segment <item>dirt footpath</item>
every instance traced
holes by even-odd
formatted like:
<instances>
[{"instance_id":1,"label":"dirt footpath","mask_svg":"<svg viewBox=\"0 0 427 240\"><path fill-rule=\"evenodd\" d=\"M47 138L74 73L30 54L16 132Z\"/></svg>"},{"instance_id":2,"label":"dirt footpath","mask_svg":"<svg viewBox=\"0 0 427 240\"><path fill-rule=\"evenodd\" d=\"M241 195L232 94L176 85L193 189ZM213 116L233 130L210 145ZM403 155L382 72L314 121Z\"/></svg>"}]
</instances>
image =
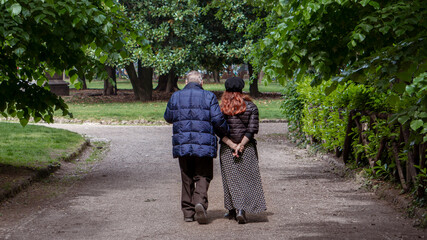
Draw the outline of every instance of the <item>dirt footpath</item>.
<instances>
[{"instance_id":1,"label":"dirt footpath","mask_svg":"<svg viewBox=\"0 0 427 240\"><path fill-rule=\"evenodd\" d=\"M171 143L171 126L109 126L89 124L81 125L54 125L54 127L64 128L94 137L110 140L110 149L102 160L96 163L93 169L82 174L80 178L64 174L56 185L47 180L30 188L0 206L0 239L195 239L424 239L427 231L414 228L412 219L405 218L404 214L397 211L385 201L379 200L371 193L360 189L360 185L352 181L344 179L333 173L331 166L316 157L308 155L307 151L295 148L284 140L286 125L282 123L262 123L258 140L261 172L268 210L265 214L248 216L250 222L244 225L222 218L224 212L222 186L218 159L214 160L215 166L214 175L209 192L209 224L200 226L197 222L185 223L180 208L180 179L178 161L172 158Z\"/></svg>"}]
</instances>

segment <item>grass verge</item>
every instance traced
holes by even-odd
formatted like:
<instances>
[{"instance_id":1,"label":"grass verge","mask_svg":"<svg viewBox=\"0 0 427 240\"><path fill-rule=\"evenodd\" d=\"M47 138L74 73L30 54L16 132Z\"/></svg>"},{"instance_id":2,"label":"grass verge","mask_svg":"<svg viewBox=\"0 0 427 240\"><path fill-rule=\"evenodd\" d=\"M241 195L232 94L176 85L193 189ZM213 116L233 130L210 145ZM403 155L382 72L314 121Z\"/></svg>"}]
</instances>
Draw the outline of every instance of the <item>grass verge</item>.
<instances>
[{"instance_id":1,"label":"grass verge","mask_svg":"<svg viewBox=\"0 0 427 240\"><path fill-rule=\"evenodd\" d=\"M283 86L276 82L272 82L267 85L260 83L258 86L260 92L280 92L283 90ZM212 91L224 91L225 89L224 84L225 80L221 80L221 83L216 83L204 82L203 87L205 90ZM89 89L104 89L104 82L99 80L95 80L86 83ZM132 89L132 86L129 80L123 79L119 79L117 82L117 89ZM181 90L186 86L183 80L178 81L178 86ZM245 92L249 92L249 84L247 80L245 86L243 90ZM157 82L153 82L154 87L157 86ZM74 88L74 85L70 85L70 88ZM69 82L68 80L65 81Z\"/></svg>"},{"instance_id":2,"label":"grass verge","mask_svg":"<svg viewBox=\"0 0 427 240\"><path fill-rule=\"evenodd\" d=\"M144 120L148 122L152 122L163 121L163 117L164 111L166 107L167 102L150 102L146 103L138 102L131 102L129 103L108 103L86 104L88 103L78 104L68 103L69 108L72 113L74 118L78 120L87 121L107 121L119 122L123 121Z\"/></svg>"},{"instance_id":3,"label":"grass verge","mask_svg":"<svg viewBox=\"0 0 427 240\"><path fill-rule=\"evenodd\" d=\"M166 101L162 101L158 102L152 102L144 103L140 102L120 103L99 103L95 104L79 103L67 103L76 120L96 122L100 121L113 122L131 121L140 120L151 123L164 122L163 116L167 103ZM280 108L282 101L281 99L273 99L271 100L254 100L255 104L258 106L261 120L272 119L282 119L283 117Z\"/></svg>"},{"instance_id":4,"label":"grass verge","mask_svg":"<svg viewBox=\"0 0 427 240\"><path fill-rule=\"evenodd\" d=\"M0 136L0 164L9 165L17 167L22 167L35 168L37 169L46 167L52 164L54 165L59 163L62 158L75 151L83 144L85 140L81 135L65 130L33 125L27 125L26 127L22 127L19 123L0 122L0 132L2 133Z\"/></svg>"}]
</instances>

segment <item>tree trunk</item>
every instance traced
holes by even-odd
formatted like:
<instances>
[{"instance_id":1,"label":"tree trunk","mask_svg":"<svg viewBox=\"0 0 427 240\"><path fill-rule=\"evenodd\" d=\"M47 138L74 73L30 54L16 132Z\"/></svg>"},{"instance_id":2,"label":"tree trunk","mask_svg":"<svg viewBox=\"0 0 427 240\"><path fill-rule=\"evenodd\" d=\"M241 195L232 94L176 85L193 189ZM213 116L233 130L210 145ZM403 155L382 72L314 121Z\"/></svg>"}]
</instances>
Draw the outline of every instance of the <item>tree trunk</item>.
<instances>
[{"instance_id":1,"label":"tree trunk","mask_svg":"<svg viewBox=\"0 0 427 240\"><path fill-rule=\"evenodd\" d=\"M116 71L117 69L115 65L114 68L113 74L114 90L114 95L117 95L118 90L117 85L117 78Z\"/></svg>"},{"instance_id":2,"label":"tree trunk","mask_svg":"<svg viewBox=\"0 0 427 240\"><path fill-rule=\"evenodd\" d=\"M104 83L103 95L113 95L114 93L114 88L113 84L112 84L110 79L106 79L105 78Z\"/></svg>"},{"instance_id":3,"label":"tree trunk","mask_svg":"<svg viewBox=\"0 0 427 240\"><path fill-rule=\"evenodd\" d=\"M408 159L406 163L406 179L408 183L412 181L414 184L416 181L416 175L417 175L415 167L415 162L417 158L414 153L414 149L410 149L411 147L409 142L410 140L410 132L409 128L404 128L401 124L401 132L403 136L406 145L409 149L408 150Z\"/></svg>"},{"instance_id":4,"label":"tree trunk","mask_svg":"<svg viewBox=\"0 0 427 240\"><path fill-rule=\"evenodd\" d=\"M360 124L360 117L357 117L355 120L355 121L360 133L359 137L359 141L365 146L369 145L369 143L366 137L363 133L363 127L361 122ZM377 172L374 170L375 162L373 158L367 157L368 159L369 164L374 174ZM369 155L368 151L365 147L364 150L367 156Z\"/></svg>"},{"instance_id":5,"label":"tree trunk","mask_svg":"<svg viewBox=\"0 0 427 240\"><path fill-rule=\"evenodd\" d=\"M87 89L87 84L86 79L84 74L83 76L80 80L82 83L82 88L83 90Z\"/></svg>"},{"instance_id":6,"label":"tree trunk","mask_svg":"<svg viewBox=\"0 0 427 240\"><path fill-rule=\"evenodd\" d=\"M258 78L256 77L252 77L253 73L253 66L250 64L248 64L249 78L251 81L249 89L250 91L250 96L254 98L258 97L259 95L258 82Z\"/></svg>"},{"instance_id":7,"label":"tree trunk","mask_svg":"<svg viewBox=\"0 0 427 240\"><path fill-rule=\"evenodd\" d=\"M218 70L214 70L213 73L213 78L215 83L220 83L220 78L219 71Z\"/></svg>"},{"instance_id":8,"label":"tree trunk","mask_svg":"<svg viewBox=\"0 0 427 240\"><path fill-rule=\"evenodd\" d=\"M178 90L179 90L177 83L178 81L178 76L176 76L176 75L172 70L172 74L171 72L168 77L168 81L167 85L166 92L174 92Z\"/></svg>"},{"instance_id":9,"label":"tree trunk","mask_svg":"<svg viewBox=\"0 0 427 240\"><path fill-rule=\"evenodd\" d=\"M104 86L103 95L113 95L114 93L114 87L112 83L111 78L114 82L115 76L115 68L111 66L105 66L105 68L107 72L109 77L108 79L104 79Z\"/></svg>"},{"instance_id":10,"label":"tree trunk","mask_svg":"<svg viewBox=\"0 0 427 240\"><path fill-rule=\"evenodd\" d=\"M426 159L426 155L427 145L427 141L426 143L420 144L419 147L420 151L419 149L420 157L420 163L419 165L421 169L425 168L426 164L425 166L426 162L425 163Z\"/></svg>"},{"instance_id":11,"label":"tree trunk","mask_svg":"<svg viewBox=\"0 0 427 240\"><path fill-rule=\"evenodd\" d=\"M395 159L396 165L398 172L399 178L403 189L406 191L408 190L408 186L406 185L405 176L404 176L398 152L399 152L398 147L395 141L393 141L392 144L392 149L393 155Z\"/></svg>"},{"instance_id":12,"label":"tree trunk","mask_svg":"<svg viewBox=\"0 0 427 240\"><path fill-rule=\"evenodd\" d=\"M138 59L138 72L140 88L141 91L139 93L141 102L142 101L151 101L152 99L152 95L153 85L152 80L153 72L153 68L147 67L142 67L141 63Z\"/></svg>"},{"instance_id":13,"label":"tree trunk","mask_svg":"<svg viewBox=\"0 0 427 240\"><path fill-rule=\"evenodd\" d=\"M159 76L158 84L156 88L155 87L155 91L165 91L166 89L167 84L168 80L168 74L163 74Z\"/></svg>"},{"instance_id":14,"label":"tree trunk","mask_svg":"<svg viewBox=\"0 0 427 240\"><path fill-rule=\"evenodd\" d=\"M376 156L374 162L378 162L376 161L380 160L381 156L382 153L384 148L385 148L386 142L386 138L382 138L384 139L381 139L379 148Z\"/></svg>"},{"instance_id":15,"label":"tree trunk","mask_svg":"<svg viewBox=\"0 0 427 240\"><path fill-rule=\"evenodd\" d=\"M354 124L353 117L353 111L350 111L349 114L348 118L348 122L346 132L346 134L343 146L343 152L342 154L343 158L343 162L346 163L348 162L351 151L351 145L352 135L353 122Z\"/></svg>"},{"instance_id":16,"label":"tree trunk","mask_svg":"<svg viewBox=\"0 0 427 240\"><path fill-rule=\"evenodd\" d=\"M158 86L154 89L157 91L169 92L173 92L179 90L177 83L178 81L178 76L176 76L175 72L172 68L167 74L160 75L159 77L159 81Z\"/></svg>"},{"instance_id":17,"label":"tree trunk","mask_svg":"<svg viewBox=\"0 0 427 240\"><path fill-rule=\"evenodd\" d=\"M136 100L147 101L151 101L152 99L152 79L153 69L149 67L142 67L141 63L138 59L138 74L136 71L133 63L131 63L125 66L125 68L127 72L133 88L134 94Z\"/></svg>"},{"instance_id":18,"label":"tree trunk","mask_svg":"<svg viewBox=\"0 0 427 240\"><path fill-rule=\"evenodd\" d=\"M424 143L419 145L420 162L419 165L420 169L424 169L425 167L426 153L427 147L427 143ZM425 195L425 190L427 186L425 184L425 179L424 177L420 177L417 191L418 198L422 199Z\"/></svg>"},{"instance_id":19,"label":"tree trunk","mask_svg":"<svg viewBox=\"0 0 427 240\"><path fill-rule=\"evenodd\" d=\"M126 64L125 68L128 74L132 87L134 94L134 96L136 100L140 100L139 98L138 89L137 85L139 80L133 63L131 63L127 65Z\"/></svg>"}]
</instances>

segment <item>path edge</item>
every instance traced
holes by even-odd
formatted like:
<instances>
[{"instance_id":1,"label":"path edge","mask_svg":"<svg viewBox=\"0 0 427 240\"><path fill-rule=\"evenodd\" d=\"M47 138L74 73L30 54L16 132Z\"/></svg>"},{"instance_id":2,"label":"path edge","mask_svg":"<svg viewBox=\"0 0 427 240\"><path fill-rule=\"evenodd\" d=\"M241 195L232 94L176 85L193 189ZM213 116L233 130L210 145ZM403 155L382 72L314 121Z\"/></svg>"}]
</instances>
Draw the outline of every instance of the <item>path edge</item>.
<instances>
[{"instance_id":1,"label":"path edge","mask_svg":"<svg viewBox=\"0 0 427 240\"><path fill-rule=\"evenodd\" d=\"M396 209L405 213L407 217L414 219L414 226L423 228L427 228L427 211L426 209L415 206L413 202L413 198L406 194L401 194L401 191L395 188L396 186L391 183L386 182L377 180L372 180L367 178L361 174L345 165L341 158L338 158L332 154L319 153L315 155L317 155L324 161L326 161L330 165L334 167L334 172L342 177L346 177L354 181L359 182L372 182L369 184L365 185L367 190L374 193L378 198L384 200L392 205Z\"/></svg>"},{"instance_id":2,"label":"path edge","mask_svg":"<svg viewBox=\"0 0 427 240\"><path fill-rule=\"evenodd\" d=\"M25 189L30 186L34 183L46 178L56 171L60 169L61 164L51 164L44 168L38 169L36 170L32 169L33 171L26 179L11 183L11 186L7 189L0 189L0 203L8 199L12 198ZM62 161L69 162L75 159L83 153L90 145L89 139L85 139L84 141L76 150L62 158L59 160Z\"/></svg>"}]
</instances>

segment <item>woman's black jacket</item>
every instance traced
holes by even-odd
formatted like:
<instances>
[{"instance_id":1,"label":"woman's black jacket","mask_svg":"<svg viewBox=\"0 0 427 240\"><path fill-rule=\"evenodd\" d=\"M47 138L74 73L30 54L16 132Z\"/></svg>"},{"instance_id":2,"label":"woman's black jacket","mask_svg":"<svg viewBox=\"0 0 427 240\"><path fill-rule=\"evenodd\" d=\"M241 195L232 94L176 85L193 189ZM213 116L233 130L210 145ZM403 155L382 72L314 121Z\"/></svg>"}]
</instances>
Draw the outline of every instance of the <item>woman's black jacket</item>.
<instances>
[{"instance_id":1,"label":"woman's black jacket","mask_svg":"<svg viewBox=\"0 0 427 240\"><path fill-rule=\"evenodd\" d=\"M232 116L223 114L229 126L230 132L228 136L233 142L237 144L240 143L244 136L247 136L252 142L253 140L254 134L257 134L259 129L259 115L257 106L253 102L249 101L245 101L246 105L246 112Z\"/></svg>"}]
</instances>

